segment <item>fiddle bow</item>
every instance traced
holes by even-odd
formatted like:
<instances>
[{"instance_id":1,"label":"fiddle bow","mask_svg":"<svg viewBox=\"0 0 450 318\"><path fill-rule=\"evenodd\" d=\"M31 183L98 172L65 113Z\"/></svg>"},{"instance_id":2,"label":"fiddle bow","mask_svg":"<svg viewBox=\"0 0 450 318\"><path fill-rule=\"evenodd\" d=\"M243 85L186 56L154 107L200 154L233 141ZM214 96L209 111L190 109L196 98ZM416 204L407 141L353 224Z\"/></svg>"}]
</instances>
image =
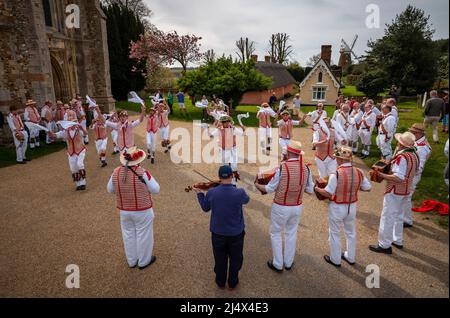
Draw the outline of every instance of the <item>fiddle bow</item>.
<instances>
[{"instance_id":1,"label":"fiddle bow","mask_svg":"<svg viewBox=\"0 0 450 318\"><path fill-rule=\"evenodd\" d=\"M195 188L205 191L211 190L210 189L218 186L221 184L220 180L218 181L214 181L205 176L196 170L193 171L205 179L209 181L207 182L203 182L197 183L191 186L189 186L185 188L185 192L191 192Z\"/></svg>"}]
</instances>

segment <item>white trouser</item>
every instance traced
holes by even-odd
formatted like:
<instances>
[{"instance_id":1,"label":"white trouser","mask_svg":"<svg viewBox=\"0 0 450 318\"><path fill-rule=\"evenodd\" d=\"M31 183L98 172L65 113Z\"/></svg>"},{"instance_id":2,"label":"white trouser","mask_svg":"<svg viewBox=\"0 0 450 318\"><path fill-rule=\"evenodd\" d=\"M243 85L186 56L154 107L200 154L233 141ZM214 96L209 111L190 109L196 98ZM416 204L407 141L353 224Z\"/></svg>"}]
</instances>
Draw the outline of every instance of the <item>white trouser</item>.
<instances>
[{"instance_id":1,"label":"white trouser","mask_svg":"<svg viewBox=\"0 0 450 318\"><path fill-rule=\"evenodd\" d=\"M160 132L161 140L169 140L169 129L170 127L168 126L166 127L161 127L159 128Z\"/></svg>"},{"instance_id":2,"label":"white trouser","mask_svg":"<svg viewBox=\"0 0 450 318\"><path fill-rule=\"evenodd\" d=\"M100 139L95 142L98 155L100 156L100 158L102 161L105 160L105 156L107 147L107 144L108 138L104 138L106 139Z\"/></svg>"},{"instance_id":3,"label":"white trouser","mask_svg":"<svg viewBox=\"0 0 450 318\"><path fill-rule=\"evenodd\" d=\"M129 266L133 267L137 265L140 267L145 267L150 263L152 255L154 243L153 232L153 227L154 213L152 208L145 211L139 212L120 211L120 217L122 233L126 258Z\"/></svg>"},{"instance_id":4,"label":"white trouser","mask_svg":"<svg viewBox=\"0 0 450 318\"><path fill-rule=\"evenodd\" d=\"M392 138L391 138L386 141L385 137L387 136L380 134L379 134L376 139L377 146L378 146L383 156L384 157L388 160L391 160L392 158L392 148L391 144L392 142Z\"/></svg>"},{"instance_id":5,"label":"white trouser","mask_svg":"<svg viewBox=\"0 0 450 318\"><path fill-rule=\"evenodd\" d=\"M344 233L347 245L345 255L349 262L355 262L356 248L356 226L355 222L356 218L356 203L350 204L337 204L334 202L330 202L329 207L329 233L330 255L331 261L335 264L341 264L342 249L341 242L341 228L344 227Z\"/></svg>"},{"instance_id":6,"label":"white trouser","mask_svg":"<svg viewBox=\"0 0 450 318\"><path fill-rule=\"evenodd\" d=\"M85 169L84 165L84 161L86 153L86 150L84 150L78 155L75 154L71 156L68 156L69 164L70 169L72 173L79 173L80 170L84 170ZM86 185L86 179L84 178L80 178L80 180L76 182L76 186Z\"/></svg>"},{"instance_id":7,"label":"white trouser","mask_svg":"<svg viewBox=\"0 0 450 318\"><path fill-rule=\"evenodd\" d=\"M438 124L440 119L439 115L438 117L431 117L427 116L424 121L425 128L428 128L431 124L432 128L433 136L433 140L434 142L438 142L439 141L438 126Z\"/></svg>"},{"instance_id":8,"label":"white trouser","mask_svg":"<svg viewBox=\"0 0 450 318\"><path fill-rule=\"evenodd\" d=\"M46 123L46 127L50 132L54 132L55 122L53 121L51 121ZM52 142L53 142L52 138L50 137L48 133L46 135L46 143L48 144Z\"/></svg>"},{"instance_id":9,"label":"white trouser","mask_svg":"<svg viewBox=\"0 0 450 318\"><path fill-rule=\"evenodd\" d=\"M157 133L149 132L147 132L146 137L147 149L153 153L154 153L156 149L157 139Z\"/></svg>"},{"instance_id":10,"label":"white trouser","mask_svg":"<svg viewBox=\"0 0 450 318\"><path fill-rule=\"evenodd\" d=\"M84 129L85 130L87 131L86 120L87 119L83 119L80 123L81 125ZM89 141L89 137L87 133L86 135L83 131L84 141L86 143L90 142Z\"/></svg>"},{"instance_id":11,"label":"white trouser","mask_svg":"<svg viewBox=\"0 0 450 318\"><path fill-rule=\"evenodd\" d=\"M270 147L270 144L268 140L269 138L272 139L272 127L266 128L259 127L259 137L261 148L265 149L268 147Z\"/></svg>"},{"instance_id":12,"label":"white trouser","mask_svg":"<svg viewBox=\"0 0 450 318\"><path fill-rule=\"evenodd\" d=\"M40 132L38 129L34 128L29 128L29 134L30 144L30 148L32 148L32 150L35 146L38 147L40 146L39 137Z\"/></svg>"},{"instance_id":13,"label":"white trouser","mask_svg":"<svg viewBox=\"0 0 450 318\"><path fill-rule=\"evenodd\" d=\"M363 144L362 154L365 155L369 155L370 153L370 148L372 143L371 140L372 133L370 130L362 129L362 127L359 131L359 136L361 140L362 146Z\"/></svg>"},{"instance_id":14,"label":"white trouser","mask_svg":"<svg viewBox=\"0 0 450 318\"><path fill-rule=\"evenodd\" d=\"M22 142L17 139L14 132L13 135L14 142L16 149L16 158L17 162L22 162L25 158L26 160L26 153L28 136L28 132L24 130L20 132L22 133L24 137L24 141Z\"/></svg>"},{"instance_id":15,"label":"white trouser","mask_svg":"<svg viewBox=\"0 0 450 318\"><path fill-rule=\"evenodd\" d=\"M404 208L404 220L403 218L404 223L406 223L410 225L413 225L412 206L412 198L416 189L416 188L419 183L421 179L421 174L417 174L414 178L412 184L411 192L409 196L408 195L408 200L405 201Z\"/></svg>"},{"instance_id":16,"label":"white trouser","mask_svg":"<svg viewBox=\"0 0 450 318\"><path fill-rule=\"evenodd\" d=\"M273 256L273 266L278 269L283 269L283 265L290 268L293 264L296 250L297 234L299 223L303 208L303 206L283 206L273 203L272 207L270 232ZM282 235L283 231L285 240L284 245L284 258L283 255L283 242Z\"/></svg>"},{"instance_id":17,"label":"white trouser","mask_svg":"<svg viewBox=\"0 0 450 318\"><path fill-rule=\"evenodd\" d=\"M219 155L221 159L221 164L224 165L230 165L233 171L238 171L237 160L237 152L235 147L231 149L220 149L220 151Z\"/></svg>"},{"instance_id":18,"label":"white trouser","mask_svg":"<svg viewBox=\"0 0 450 318\"><path fill-rule=\"evenodd\" d=\"M111 133L111 135L113 143L114 148L114 152L119 151L119 148L117 142L118 144L118 131L116 130L112 130Z\"/></svg>"},{"instance_id":19,"label":"white trouser","mask_svg":"<svg viewBox=\"0 0 450 318\"><path fill-rule=\"evenodd\" d=\"M393 242L402 246L403 242L403 221L404 217L403 212L405 206L405 202L408 200L408 196L404 196L396 195L392 193L389 193L384 196L383 208L380 221L379 232L379 246L385 249L390 248Z\"/></svg>"},{"instance_id":20,"label":"white trouser","mask_svg":"<svg viewBox=\"0 0 450 318\"><path fill-rule=\"evenodd\" d=\"M315 156L315 160L318 170L320 179L325 179L331 175L332 174L336 172L337 168L337 164L336 160L328 156L324 161L316 157Z\"/></svg>"},{"instance_id":21,"label":"white trouser","mask_svg":"<svg viewBox=\"0 0 450 318\"><path fill-rule=\"evenodd\" d=\"M282 149L282 154L285 155L287 154L287 149L289 145L291 140L289 139L287 139L279 138L279 143Z\"/></svg>"}]
</instances>

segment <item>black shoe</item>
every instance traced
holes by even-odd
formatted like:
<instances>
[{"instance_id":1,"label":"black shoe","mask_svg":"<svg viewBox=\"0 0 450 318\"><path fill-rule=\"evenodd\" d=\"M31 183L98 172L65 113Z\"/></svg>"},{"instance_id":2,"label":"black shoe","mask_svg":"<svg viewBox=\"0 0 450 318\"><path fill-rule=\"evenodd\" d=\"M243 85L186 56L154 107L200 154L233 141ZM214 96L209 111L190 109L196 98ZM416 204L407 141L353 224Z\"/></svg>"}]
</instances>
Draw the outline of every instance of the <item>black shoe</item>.
<instances>
[{"instance_id":1,"label":"black shoe","mask_svg":"<svg viewBox=\"0 0 450 318\"><path fill-rule=\"evenodd\" d=\"M155 158L151 158L151 164L154 164L155 162Z\"/></svg>"},{"instance_id":2,"label":"black shoe","mask_svg":"<svg viewBox=\"0 0 450 318\"><path fill-rule=\"evenodd\" d=\"M412 228L413 226L413 224L404 223L403 226L405 228Z\"/></svg>"},{"instance_id":3,"label":"black shoe","mask_svg":"<svg viewBox=\"0 0 450 318\"><path fill-rule=\"evenodd\" d=\"M149 153L147 156L147 159L151 159L151 155Z\"/></svg>"},{"instance_id":4,"label":"black shoe","mask_svg":"<svg viewBox=\"0 0 450 318\"><path fill-rule=\"evenodd\" d=\"M81 186L77 186L76 191L80 191L81 190Z\"/></svg>"},{"instance_id":5,"label":"black shoe","mask_svg":"<svg viewBox=\"0 0 450 318\"><path fill-rule=\"evenodd\" d=\"M291 271L294 265L294 263L289 267L285 266L285 268L287 271Z\"/></svg>"},{"instance_id":6,"label":"black shoe","mask_svg":"<svg viewBox=\"0 0 450 318\"><path fill-rule=\"evenodd\" d=\"M114 151L112 154L112 155L116 155L119 154L119 151Z\"/></svg>"},{"instance_id":7,"label":"black shoe","mask_svg":"<svg viewBox=\"0 0 450 318\"><path fill-rule=\"evenodd\" d=\"M80 188L81 192L82 191L86 190L86 185L81 185Z\"/></svg>"},{"instance_id":8,"label":"black shoe","mask_svg":"<svg viewBox=\"0 0 450 318\"><path fill-rule=\"evenodd\" d=\"M27 163L24 161L17 161L17 164L22 164L22 165Z\"/></svg>"},{"instance_id":9,"label":"black shoe","mask_svg":"<svg viewBox=\"0 0 450 318\"><path fill-rule=\"evenodd\" d=\"M341 259L348 263L349 265L353 266L357 263L354 262L351 262L346 258L344 252L341 257Z\"/></svg>"},{"instance_id":10,"label":"black shoe","mask_svg":"<svg viewBox=\"0 0 450 318\"><path fill-rule=\"evenodd\" d=\"M156 256L152 256L151 259L150 263L148 265L141 267L138 268L141 270L142 270L148 267L153 264L156 260Z\"/></svg>"},{"instance_id":11,"label":"black shoe","mask_svg":"<svg viewBox=\"0 0 450 318\"><path fill-rule=\"evenodd\" d=\"M372 252L388 254L392 254L392 247L390 247L386 249L383 248L378 245L377 246L371 245L370 247L369 245L369 250L373 251Z\"/></svg>"},{"instance_id":12,"label":"black shoe","mask_svg":"<svg viewBox=\"0 0 450 318\"><path fill-rule=\"evenodd\" d=\"M31 160L31 159L26 158L24 159L23 160L23 161L28 162L32 161Z\"/></svg>"},{"instance_id":13,"label":"black shoe","mask_svg":"<svg viewBox=\"0 0 450 318\"><path fill-rule=\"evenodd\" d=\"M336 264L332 262L330 256L326 255L325 254L324 259L325 261L330 264L338 268L342 267L341 266L340 264Z\"/></svg>"},{"instance_id":14,"label":"black shoe","mask_svg":"<svg viewBox=\"0 0 450 318\"><path fill-rule=\"evenodd\" d=\"M282 273L283 272L282 268L281 270L276 268L275 266L274 268L272 261L268 261L267 264L268 267L272 270L278 273Z\"/></svg>"},{"instance_id":15,"label":"black shoe","mask_svg":"<svg viewBox=\"0 0 450 318\"><path fill-rule=\"evenodd\" d=\"M394 242L393 241L392 246L393 246L397 248L398 249L403 249L403 245L397 244Z\"/></svg>"},{"instance_id":16,"label":"black shoe","mask_svg":"<svg viewBox=\"0 0 450 318\"><path fill-rule=\"evenodd\" d=\"M166 153L170 152L169 151L169 149L167 149L163 152Z\"/></svg>"},{"instance_id":17,"label":"black shoe","mask_svg":"<svg viewBox=\"0 0 450 318\"><path fill-rule=\"evenodd\" d=\"M102 166L102 168L107 166L107 162L102 162L101 168Z\"/></svg>"},{"instance_id":18,"label":"black shoe","mask_svg":"<svg viewBox=\"0 0 450 318\"><path fill-rule=\"evenodd\" d=\"M135 266L129 266L130 269L133 269L137 267L137 264L133 265Z\"/></svg>"}]
</instances>

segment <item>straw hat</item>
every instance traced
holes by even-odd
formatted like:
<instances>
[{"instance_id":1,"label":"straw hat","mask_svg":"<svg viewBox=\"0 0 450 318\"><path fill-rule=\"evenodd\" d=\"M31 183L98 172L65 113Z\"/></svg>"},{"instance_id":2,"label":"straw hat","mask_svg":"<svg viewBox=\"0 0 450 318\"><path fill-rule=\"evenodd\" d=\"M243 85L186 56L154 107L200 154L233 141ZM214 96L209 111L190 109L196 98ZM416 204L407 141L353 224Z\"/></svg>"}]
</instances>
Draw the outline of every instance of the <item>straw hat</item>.
<instances>
[{"instance_id":1,"label":"straw hat","mask_svg":"<svg viewBox=\"0 0 450 318\"><path fill-rule=\"evenodd\" d=\"M231 117L227 115L222 115L219 120L221 123L225 123L228 122L233 123L233 121Z\"/></svg>"},{"instance_id":2,"label":"straw hat","mask_svg":"<svg viewBox=\"0 0 450 318\"><path fill-rule=\"evenodd\" d=\"M36 104L36 102L35 101L30 99L31 100L27 100L26 105L27 106L37 105Z\"/></svg>"},{"instance_id":3,"label":"straw hat","mask_svg":"<svg viewBox=\"0 0 450 318\"><path fill-rule=\"evenodd\" d=\"M271 106L267 103L264 103L260 106L264 108L270 107Z\"/></svg>"},{"instance_id":4,"label":"straw hat","mask_svg":"<svg viewBox=\"0 0 450 318\"><path fill-rule=\"evenodd\" d=\"M343 159L341 160L352 161L353 159L353 153L351 148L344 146L340 146L342 147L338 147L335 152L335 157L338 158Z\"/></svg>"},{"instance_id":5,"label":"straw hat","mask_svg":"<svg viewBox=\"0 0 450 318\"><path fill-rule=\"evenodd\" d=\"M64 109L68 109L71 107L67 104L64 104L63 107ZM61 102L61 104L62 104L62 103Z\"/></svg>"},{"instance_id":6,"label":"straw hat","mask_svg":"<svg viewBox=\"0 0 450 318\"><path fill-rule=\"evenodd\" d=\"M290 112L288 110L284 110L281 114L282 115L290 115Z\"/></svg>"},{"instance_id":7,"label":"straw hat","mask_svg":"<svg viewBox=\"0 0 450 318\"><path fill-rule=\"evenodd\" d=\"M55 103L58 105L63 105L63 102L59 100Z\"/></svg>"},{"instance_id":8,"label":"straw hat","mask_svg":"<svg viewBox=\"0 0 450 318\"><path fill-rule=\"evenodd\" d=\"M122 110L118 112L118 117L124 116L128 116L128 112L126 110Z\"/></svg>"},{"instance_id":9,"label":"straw hat","mask_svg":"<svg viewBox=\"0 0 450 318\"><path fill-rule=\"evenodd\" d=\"M416 139L414 135L410 132L406 132L402 134L399 133L395 134L395 139L403 146L407 148L410 148L414 146L416 141Z\"/></svg>"},{"instance_id":10,"label":"straw hat","mask_svg":"<svg viewBox=\"0 0 450 318\"><path fill-rule=\"evenodd\" d=\"M424 124L420 123L416 123L412 125L410 129L409 127L409 131L413 133L421 133L425 134L426 129L425 128Z\"/></svg>"},{"instance_id":11,"label":"straw hat","mask_svg":"<svg viewBox=\"0 0 450 318\"><path fill-rule=\"evenodd\" d=\"M291 141L288 147L287 146L287 151L291 153L293 153L299 155L304 155L304 152L302 150L302 146L301 142L295 141Z\"/></svg>"},{"instance_id":12,"label":"straw hat","mask_svg":"<svg viewBox=\"0 0 450 318\"><path fill-rule=\"evenodd\" d=\"M120 158L120 162L121 162L123 166L136 166L142 162L146 159L146 155L144 151L136 147L132 147L127 149L126 149L121 153Z\"/></svg>"}]
</instances>

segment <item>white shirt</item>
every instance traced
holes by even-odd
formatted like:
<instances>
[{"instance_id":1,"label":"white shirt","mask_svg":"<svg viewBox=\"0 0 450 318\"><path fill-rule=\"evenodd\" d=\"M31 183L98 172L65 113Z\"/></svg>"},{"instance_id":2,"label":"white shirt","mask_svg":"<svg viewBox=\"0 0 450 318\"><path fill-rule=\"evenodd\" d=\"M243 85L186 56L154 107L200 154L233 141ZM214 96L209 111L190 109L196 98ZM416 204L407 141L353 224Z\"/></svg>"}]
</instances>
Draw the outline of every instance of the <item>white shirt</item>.
<instances>
[{"instance_id":1,"label":"white shirt","mask_svg":"<svg viewBox=\"0 0 450 318\"><path fill-rule=\"evenodd\" d=\"M300 108L301 106L301 98L294 98L293 101L294 108Z\"/></svg>"},{"instance_id":2,"label":"white shirt","mask_svg":"<svg viewBox=\"0 0 450 318\"><path fill-rule=\"evenodd\" d=\"M375 112L373 111L370 112L368 113L364 113L363 118L364 121L365 119L365 123L369 126L369 131L372 132L376 124L376 118L377 116ZM367 128L365 124L362 124L360 128L361 129L364 131ZM371 114L369 116L369 113Z\"/></svg>"},{"instance_id":3,"label":"white shirt","mask_svg":"<svg viewBox=\"0 0 450 318\"><path fill-rule=\"evenodd\" d=\"M392 163L392 171L393 175L397 177L402 181L404 181L406 177L407 171L407 161L404 157L400 157L400 161L397 165L397 160L394 160Z\"/></svg>"},{"instance_id":4,"label":"white shirt","mask_svg":"<svg viewBox=\"0 0 450 318\"><path fill-rule=\"evenodd\" d=\"M426 142L426 138L424 135L423 137L416 141L415 145L417 149L417 153L419 157L420 162L419 163L419 169L417 173L417 175L421 175L424 169L426 162L430 156L432 151L430 147L428 145L420 146L417 145Z\"/></svg>"},{"instance_id":5,"label":"white shirt","mask_svg":"<svg viewBox=\"0 0 450 318\"><path fill-rule=\"evenodd\" d=\"M271 117L275 117L276 115L276 113L272 108L268 107L266 108L262 108L258 111L257 116L258 118L259 114L264 113L269 113Z\"/></svg>"},{"instance_id":6,"label":"white shirt","mask_svg":"<svg viewBox=\"0 0 450 318\"><path fill-rule=\"evenodd\" d=\"M281 176L281 172L280 168L278 168L274 176L268 185L264 186L267 193L272 193L276 191L279 185L280 180ZM309 167L307 167L309 172L306 185L305 192L311 194L314 190L314 184L311 171L310 171ZM292 159L287 160L289 161L297 161L300 159L294 158Z\"/></svg>"},{"instance_id":7,"label":"white shirt","mask_svg":"<svg viewBox=\"0 0 450 318\"><path fill-rule=\"evenodd\" d=\"M314 122L318 120L316 119L319 119L319 115L318 110L315 110L315 111L308 113L307 116L310 116L312 121ZM322 116L320 116L324 119L327 118L327 112L324 110L323 109Z\"/></svg>"},{"instance_id":8,"label":"white shirt","mask_svg":"<svg viewBox=\"0 0 450 318\"><path fill-rule=\"evenodd\" d=\"M300 121L292 120L291 121L293 125L294 126L298 126L300 125ZM281 126L283 124L284 120L283 119L276 122L277 127Z\"/></svg>"},{"instance_id":9,"label":"white shirt","mask_svg":"<svg viewBox=\"0 0 450 318\"><path fill-rule=\"evenodd\" d=\"M334 173L330 175L329 180L327 186L324 190L331 195L335 195L337 187L337 177L335 173ZM368 191L371 190L372 186L371 182L364 176L361 184L360 189L364 191ZM345 163L339 166L340 167L350 167L353 165L350 163Z\"/></svg>"},{"instance_id":10,"label":"white shirt","mask_svg":"<svg viewBox=\"0 0 450 318\"><path fill-rule=\"evenodd\" d=\"M244 133L242 129L234 127L228 129L232 129L232 136L244 136ZM221 129L217 128L210 133L211 138L212 137L218 137L222 134L220 134Z\"/></svg>"},{"instance_id":11,"label":"white shirt","mask_svg":"<svg viewBox=\"0 0 450 318\"><path fill-rule=\"evenodd\" d=\"M449 139L448 139L445 146L444 151L445 154L448 158L449 156Z\"/></svg>"},{"instance_id":12,"label":"white shirt","mask_svg":"<svg viewBox=\"0 0 450 318\"><path fill-rule=\"evenodd\" d=\"M373 105L372 110L378 118L379 115L380 116L382 116L382 112L376 107L374 106Z\"/></svg>"},{"instance_id":13,"label":"white shirt","mask_svg":"<svg viewBox=\"0 0 450 318\"><path fill-rule=\"evenodd\" d=\"M124 124L123 124L120 122L115 123L108 120L105 124L106 126L111 128L115 130L119 130L120 129L124 126L127 125L128 122L127 122ZM131 122L130 126L133 128L135 128L141 124L141 122L139 119L132 122Z\"/></svg>"},{"instance_id":14,"label":"white shirt","mask_svg":"<svg viewBox=\"0 0 450 318\"><path fill-rule=\"evenodd\" d=\"M13 118L13 114L11 113L9 113L7 117L7 121L10 128L13 133L20 127L15 127ZM19 114L18 116L20 116Z\"/></svg>"},{"instance_id":15,"label":"white shirt","mask_svg":"<svg viewBox=\"0 0 450 318\"><path fill-rule=\"evenodd\" d=\"M386 115L386 117L382 120L382 124L385 129L387 133L387 138L389 139L393 137L395 133L396 129L396 120L392 113L390 113ZM380 130L379 128L379 134L384 134L384 133L381 128Z\"/></svg>"},{"instance_id":16,"label":"white shirt","mask_svg":"<svg viewBox=\"0 0 450 318\"><path fill-rule=\"evenodd\" d=\"M155 194L159 193L160 189L160 186L153 176L151 176L150 180L149 178L146 172L145 174L144 172L143 177L145 183L149 192ZM108 193L115 193L114 183L113 182L113 177L111 176L108 183L107 188Z\"/></svg>"},{"instance_id":17,"label":"white shirt","mask_svg":"<svg viewBox=\"0 0 450 318\"><path fill-rule=\"evenodd\" d=\"M60 131L55 133L57 138L60 139L66 139L67 137L67 135L66 130L62 130ZM77 129L68 129L70 136L72 139L74 138L77 130L82 130L79 128Z\"/></svg>"},{"instance_id":18,"label":"white shirt","mask_svg":"<svg viewBox=\"0 0 450 318\"><path fill-rule=\"evenodd\" d=\"M48 106L44 106L41 111L41 117L44 118L46 117L47 110L48 111L52 114L53 114L52 109Z\"/></svg>"}]
</instances>

